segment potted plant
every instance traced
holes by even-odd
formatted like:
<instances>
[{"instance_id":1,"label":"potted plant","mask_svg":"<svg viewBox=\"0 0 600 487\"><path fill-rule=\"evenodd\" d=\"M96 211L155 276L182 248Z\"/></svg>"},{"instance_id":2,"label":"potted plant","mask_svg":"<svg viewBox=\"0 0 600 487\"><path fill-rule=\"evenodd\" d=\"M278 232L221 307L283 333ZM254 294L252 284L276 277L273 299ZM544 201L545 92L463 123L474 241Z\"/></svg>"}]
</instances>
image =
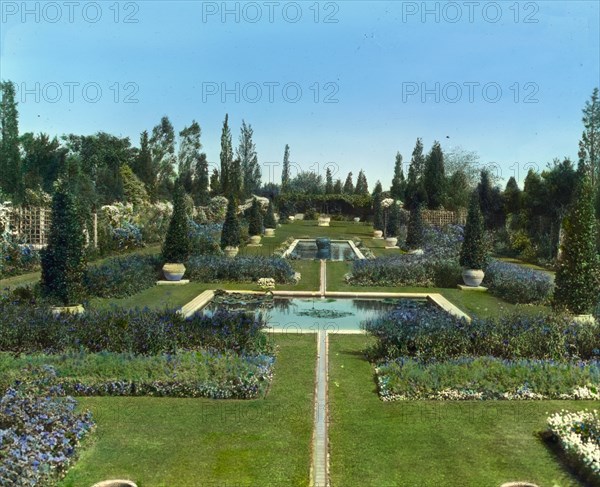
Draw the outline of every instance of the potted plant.
<instances>
[{"instance_id":1,"label":"potted plant","mask_svg":"<svg viewBox=\"0 0 600 487\"><path fill-rule=\"evenodd\" d=\"M265 232L265 237L274 237L275 229L277 225L274 213L273 204L270 200L264 220Z\"/></svg>"},{"instance_id":2,"label":"potted plant","mask_svg":"<svg viewBox=\"0 0 600 487\"><path fill-rule=\"evenodd\" d=\"M386 248L395 248L397 244L400 231L401 218L400 215L400 207L397 203L392 203L389 208L389 217L386 224Z\"/></svg>"},{"instance_id":3,"label":"potted plant","mask_svg":"<svg viewBox=\"0 0 600 487\"><path fill-rule=\"evenodd\" d=\"M260 245L262 231L263 229L263 219L258 200L254 198L250 209L249 222L249 227L248 229L250 237L250 246L256 246Z\"/></svg>"},{"instance_id":4,"label":"potted plant","mask_svg":"<svg viewBox=\"0 0 600 487\"><path fill-rule=\"evenodd\" d=\"M460 252L460 264L464 269L462 274L464 283L470 287L479 287L485 275L483 270L487 262L487 256L485 240L485 234L482 214L480 208L478 192L474 191L471 197L464 233L464 238Z\"/></svg>"},{"instance_id":5,"label":"potted plant","mask_svg":"<svg viewBox=\"0 0 600 487\"><path fill-rule=\"evenodd\" d=\"M52 307L52 313L80 313L84 311L81 303L84 293L83 281L86 269L85 252L85 239L81 214L74 197L64 182L59 182L52 201L52 219L47 248L42 251L41 262L41 290L43 296L60 305Z\"/></svg>"},{"instance_id":6,"label":"potted plant","mask_svg":"<svg viewBox=\"0 0 600 487\"><path fill-rule=\"evenodd\" d=\"M180 182L176 182L173 198L173 211L162 249L162 258L165 263L163 267L163 273L167 281L180 281L185 273L185 267L183 263L188 259L191 253L191 246L189 222L186 209L185 196L183 188Z\"/></svg>"},{"instance_id":7,"label":"potted plant","mask_svg":"<svg viewBox=\"0 0 600 487\"><path fill-rule=\"evenodd\" d=\"M383 238L384 224L383 211L382 200L383 202L382 188L381 184L378 180L373 193L373 209L374 213L373 220L374 238L379 239Z\"/></svg>"},{"instance_id":8,"label":"potted plant","mask_svg":"<svg viewBox=\"0 0 600 487\"><path fill-rule=\"evenodd\" d=\"M353 220L355 223L359 223L360 221L360 217L354 217Z\"/></svg>"},{"instance_id":9,"label":"potted plant","mask_svg":"<svg viewBox=\"0 0 600 487\"><path fill-rule=\"evenodd\" d=\"M221 235L221 247L224 251L227 257L233 258L238 254L241 241L241 231L239 221L237 215L237 203L235 202L235 198L232 197L228 203L226 216Z\"/></svg>"}]
</instances>

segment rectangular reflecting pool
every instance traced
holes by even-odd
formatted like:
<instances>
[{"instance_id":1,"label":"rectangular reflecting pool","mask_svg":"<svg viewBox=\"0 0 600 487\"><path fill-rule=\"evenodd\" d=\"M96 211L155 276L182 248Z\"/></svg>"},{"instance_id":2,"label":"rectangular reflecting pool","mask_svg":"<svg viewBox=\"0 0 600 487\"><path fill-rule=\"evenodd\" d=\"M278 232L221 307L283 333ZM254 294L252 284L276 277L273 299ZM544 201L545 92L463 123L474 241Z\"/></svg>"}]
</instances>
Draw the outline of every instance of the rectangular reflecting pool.
<instances>
[{"instance_id":1,"label":"rectangular reflecting pool","mask_svg":"<svg viewBox=\"0 0 600 487\"><path fill-rule=\"evenodd\" d=\"M426 300L391 299L311 298L283 297L273 297L265 298L260 295L231 294L222 296L216 296L201 312L212 314L220 307L232 311L253 311L257 313L263 313L266 319L268 329L291 332L305 333L326 330L331 332L342 331L359 331L361 321L372 319L383 313L394 310L401 303L406 306L408 300L413 306L431 306Z\"/></svg>"},{"instance_id":2,"label":"rectangular reflecting pool","mask_svg":"<svg viewBox=\"0 0 600 487\"><path fill-rule=\"evenodd\" d=\"M318 258L318 249L316 240L312 239L298 239L293 242L284 254L284 257L303 260L313 260ZM363 259L364 257L354 244L346 240L332 240L330 248L330 257L326 260L337 261L349 261L359 259Z\"/></svg>"}]
</instances>

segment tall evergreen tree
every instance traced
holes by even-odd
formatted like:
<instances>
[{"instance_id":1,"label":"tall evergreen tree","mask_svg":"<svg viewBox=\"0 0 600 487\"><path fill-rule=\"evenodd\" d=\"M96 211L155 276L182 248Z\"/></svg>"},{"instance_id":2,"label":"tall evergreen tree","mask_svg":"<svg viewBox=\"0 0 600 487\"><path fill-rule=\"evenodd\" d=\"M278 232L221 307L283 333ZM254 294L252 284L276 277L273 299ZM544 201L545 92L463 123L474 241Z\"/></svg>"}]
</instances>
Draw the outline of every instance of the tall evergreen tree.
<instances>
[{"instance_id":1,"label":"tall evergreen tree","mask_svg":"<svg viewBox=\"0 0 600 487\"><path fill-rule=\"evenodd\" d=\"M283 163L282 172L282 178L281 191L283 192L287 191L290 180L290 166L289 157L290 149L288 144L286 144L284 151Z\"/></svg>"},{"instance_id":2,"label":"tall evergreen tree","mask_svg":"<svg viewBox=\"0 0 600 487\"><path fill-rule=\"evenodd\" d=\"M225 247L238 247L241 242L241 232L240 225L237 214L237 209L238 205L236 199L231 197L228 203L225 221L223 225L221 237L221 248L225 250Z\"/></svg>"},{"instance_id":3,"label":"tall evergreen tree","mask_svg":"<svg viewBox=\"0 0 600 487\"><path fill-rule=\"evenodd\" d=\"M26 187L33 188L40 188L47 193L52 193L54 183L57 179L60 172L65 166L68 149L62 146L57 138L50 139L47 134L41 133L36 136L32 133L26 133L21 138L21 144L23 149L24 155L22 159L23 165L24 176Z\"/></svg>"},{"instance_id":4,"label":"tall evergreen tree","mask_svg":"<svg viewBox=\"0 0 600 487\"><path fill-rule=\"evenodd\" d=\"M157 180L157 174L153 169L153 162L149 142L149 136L147 131L143 131L140 136L140 149L133 163L133 170L135 174L144 184L147 192L152 198L156 198Z\"/></svg>"},{"instance_id":5,"label":"tall evergreen tree","mask_svg":"<svg viewBox=\"0 0 600 487\"><path fill-rule=\"evenodd\" d=\"M446 184L443 154L439 141L435 141L427 158L423 175L423 182L425 190L427 194L428 204L428 209L438 209L443 206L445 202L446 192L445 182Z\"/></svg>"},{"instance_id":6,"label":"tall evergreen tree","mask_svg":"<svg viewBox=\"0 0 600 487\"><path fill-rule=\"evenodd\" d=\"M373 207L374 215L373 226L374 230L384 231L384 216L383 212L384 210L382 206L383 194L382 186L380 181L377 181L372 195L373 201Z\"/></svg>"},{"instance_id":7,"label":"tall evergreen tree","mask_svg":"<svg viewBox=\"0 0 600 487\"><path fill-rule=\"evenodd\" d=\"M192 194L196 205L207 205L210 196L209 187L208 161L205 153L201 153L197 161L194 170L194 177Z\"/></svg>"},{"instance_id":8,"label":"tall evergreen tree","mask_svg":"<svg viewBox=\"0 0 600 487\"><path fill-rule=\"evenodd\" d=\"M471 196L465 229L463 242L461 248L459 261L460 265L467 269L482 270L486 266L487 258L483 217L480 209L479 192L473 192Z\"/></svg>"},{"instance_id":9,"label":"tall evergreen tree","mask_svg":"<svg viewBox=\"0 0 600 487\"><path fill-rule=\"evenodd\" d=\"M582 111L583 115L582 121L584 125L584 131L580 143L580 159L587 169L593 188L600 182L600 108L599 89L594 87L590 100L586 101L585 105Z\"/></svg>"},{"instance_id":10,"label":"tall evergreen tree","mask_svg":"<svg viewBox=\"0 0 600 487\"><path fill-rule=\"evenodd\" d=\"M187 214L185 198L185 192L181 182L177 181L174 188L173 201L173 211L163 245L162 250L162 258L167 263L183 263L189 258L192 248L189 233L189 219Z\"/></svg>"},{"instance_id":11,"label":"tall evergreen tree","mask_svg":"<svg viewBox=\"0 0 600 487\"><path fill-rule=\"evenodd\" d=\"M0 104L0 189L6 194L11 195L14 201L19 203L23 200L24 194L23 174L19 146L18 113L17 103L15 99L15 85L10 81L5 82L0 82L0 93L1 97Z\"/></svg>"},{"instance_id":12,"label":"tall evergreen tree","mask_svg":"<svg viewBox=\"0 0 600 487\"><path fill-rule=\"evenodd\" d=\"M326 179L325 190L325 194L333 194L334 192L334 187L332 173L329 167L326 170Z\"/></svg>"},{"instance_id":13,"label":"tall evergreen tree","mask_svg":"<svg viewBox=\"0 0 600 487\"><path fill-rule=\"evenodd\" d=\"M353 194L354 192L353 176L352 172L349 172L345 181L342 191L345 194Z\"/></svg>"},{"instance_id":14,"label":"tall evergreen tree","mask_svg":"<svg viewBox=\"0 0 600 487\"><path fill-rule=\"evenodd\" d=\"M172 189L175 177L175 166L176 162L175 149L175 134L174 129L168 117L164 116L159 124L153 128L151 137L149 141L149 146L152 157L152 168L157 177L157 194L162 197L167 197Z\"/></svg>"},{"instance_id":15,"label":"tall evergreen tree","mask_svg":"<svg viewBox=\"0 0 600 487\"><path fill-rule=\"evenodd\" d=\"M467 208L469 203L470 193L469 181L468 177L464 171L459 169L452 174L448 179L447 188L447 197L446 206L448 210L456 211L462 208Z\"/></svg>"},{"instance_id":16,"label":"tall evergreen tree","mask_svg":"<svg viewBox=\"0 0 600 487\"><path fill-rule=\"evenodd\" d=\"M186 192L191 193L193 190L193 181L194 171L200 157L200 150L202 146L200 141L201 133L201 128L197 122L193 120L190 126L185 128L179 133L180 139L178 160L179 164L178 169L179 175L179 179L183 186Z\"/></svg>"},{"instance_id":17,"label":"tall evergreen tree","mask_svg":"<svg viewBox=\"0 0 600 487\"><path fill-rule=\"evenodd\" d=\"M243 119L239 141L239 145L236 151L236 157L241 161L241 167L243 187L243 194L244 198L248 198L260 188L261 182L261 172L257 157L256 148L253 139L253 130L251 125L247 125Z\"/></svg>"},{"instance_id":18,"label":"tall evergreen tree","mask_svg":"<svg viewBox=\"0 0 600 487\"><path fill-rule=\"evenodd\" d=\"M82 215L75 198L65 182L60 182L53 196L52 207L52 219L47 248L42 251L41 266L41 287L42 295L64 306L80 304L84 294L83 280L86 268L85 253L85 237L83 231Z\"/></svg>"},{"instance_id":19,"label":"tall evergreen tree","mask_svg":"<svg viewBox=\"0 0 600 487\"><path fill-rule=\"evenodd\" d=\"M425 164L425 159L423 155L423 145L421 139L418 138L413 151L407 179L407 185L405 193L405 207L409 209L416 208L419 204L423 204L427 203L427 196L425 188L423 184L423 175Z\"/></svg>"},{"instance_id":20,"label":"tall evergreen tree","mask_svg":"<svg viewBox=\"0 0 600 487\"><path fill-rule=\"evenodd\" d=\"M230 167L229 176L228 186L229 190L229 194L238 200L242 198L243 194L242 181L242 173L241 162L239 158L235 158L232 162Z\"/></svg>"},{"instance_id":21,"label":"tall evergreen tree","mask_svg":"<svg viewBox=\"0 0 600 487\"><path fill-rule=\"evenodd\" d=\"M492 186L489 171L485 169L481 171L481 178L479 183L477 189L481 211L484 219L485 229L490 230L504 226L503 200L499 188Z\"/></svg>"},{"instance_id":22,"label":"tall evergreen tree","mask_svg":"<svg viewBox=\"0 0 600 487\"><path fill-rule=\"evenodd\" d=\"M390 190L390 196L395 200L405 201L406 182L403 170L402 163L403 158L399 151L397 152L395 160L394 173Z\"/></svg>"},{"instance_id":23,"label":"tall evergreen tree","mask_svg":"<svg viewBox=\"0 0 600 487\"><path fill-rule=\"evenodd\" d=\"M260 205L257 199L253 198L252 205L250 209L249 222L249 227L248 231L250 236L261 235L263 232L263 218Z\"/></svg>"},{"instance_id":24,"label":"tall evergreen tree","mask_svg":"<svg viewBox=\"0 0 600 487\"><path fill-rule=\"evenodd\" d=\"M335 182L333 188L333 194L342 194L343 189L341 179L337 178Z\"/></svg>"},{"instance_id":25,"label":"tall evergreen tree","mask_svg":"<svg viewBox=\"0 0 600 487\"><path fill-rule=\"evenodd\" d=\"M210 177L210 195L213 197L222 194L222 190L220 176L219 171L215 168L214 167Z\"/></svg>"},{"instance_id":26,"label":"tall evergreen tree","mask_svg":"<svg viewBox=\"0 0 600 487\"><path fill-rule=\"evenodd\" d=\"M596 247L597 227L593 202L594 193L590 178L586 175L580 183L573 201L564 223L564 240L562 248L562 255L556 275L554 297L553 304L555 308L564 309L576 314L585 314L590 313L597 301L600 290L600 283L598 279L600 272L600 264Z\"/></svg>"},{"instance_id":27,"label":"tall evergreen tree","mask_svg":"<svg viewBox=\"0 0 600 487\"><path fill-rule=\"evenodd\" d=\"M423 245L424 237L424 228L422 216L422 204L420 203L411 208L409 221L407 229L406 247L410 250L414 250L418 249Z\"/></svg>"},{"instance_id":28,"label":"tall evergreen tree","mask_svg":"<svg viewBox=\"0 0 600 487\"><path fill-rule=\"evenodd\" d=\"M230 173L233 160L232 138L230 129L228 123L228 114L226 114L223 124L221 139L220 164L220 187L221 191L227 198L232 199L232 196L235 196L230 187L231 177Z\"/></svg>"},{"instance_id":29,"label":"tall evergreen tree","mask_svg":"<svg viewBox=\"0 0 600 487\"><path fill-rule=\"evenodd\" d=\"M360 195L364 195L369 194L368 185L368 183L365 175L363 170L360 170L359 174L357 178L357 182L355 190L355 194Z\"/></svg>"},{"instance_id":30,"label":"tall evergreen tree","mask_svg":"<svg viewBox=\"0 0 600 487\"><path fill-rule=\"evenodd\" d=\"M389 215L386 227L386 237L398 237L400 233L400 229L402 221L401 214L401 208L399 204L393 203L388 210Z\"/></svg>"},{"instance_id":31,"label":"tall evergreen tree","mask_svg":"<svg viewBox=\"0 0 600 487\"><path fill-rule=\"evenodd\" d=\"M506 214L518 214L521 209L522 205L522 193L515 178L511 176L508 181L503 194L504 206L504 210Z\"/></svg>"},{"instance_id":32,"label":"tall evergreen tree","mask_svg":"<svg viewBox=\"0 0 600 487\"><path fill-rule=\"evenodd\" d=\"M271 200L270 200L264 220L264 224L265 228L268 228L275 229L277 225L274 213L273 201Z\"/></svg>"}]
</instances>

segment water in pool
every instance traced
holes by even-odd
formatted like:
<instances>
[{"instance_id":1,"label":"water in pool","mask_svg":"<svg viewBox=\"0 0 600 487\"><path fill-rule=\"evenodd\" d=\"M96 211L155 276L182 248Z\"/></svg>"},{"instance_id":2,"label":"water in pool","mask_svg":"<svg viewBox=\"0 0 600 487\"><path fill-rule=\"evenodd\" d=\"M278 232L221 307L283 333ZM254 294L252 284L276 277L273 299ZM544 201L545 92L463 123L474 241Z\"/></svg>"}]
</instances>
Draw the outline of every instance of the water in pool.
<instances>
[{"instance_id":1,"label":"water in pool","mask_svg":"<svg viewBox=\"0 0 600 487\"><path fill-rule=\"evenodd\" d=\"M331 256L329 260L336 261L342 261L355 260L357 257L354 251L347 241L331 241ZM307 241L300 240L292 252L290 256L292 258L304 260L312 260L317 258L317 253L318 251L316 241L307 240Z\"/></svg>"},{"instance_id":2,"label":"water in pool","mask_svg":"<svg viewBox=\"0 0 600 487\"><path fill-rule=\"evenodd\" d=\"M337 299L275 297L263 302L250 296L246 298L242 295L230 295L221 300L211 303L204 309L204 313L212 313L221 306L231 310L241 310L263 312L266 319L268 328L278 330L286 330L290 332L314 332L319 330L338 331L355 331L360 330L360 323L365 320L374 318L386 311L390 311L396 308L401 300L404 304L407 300L389 299L351 299L347 298ZM415 301L415 304L425 304L425 301Z\"/></svg>"}]
</instances>

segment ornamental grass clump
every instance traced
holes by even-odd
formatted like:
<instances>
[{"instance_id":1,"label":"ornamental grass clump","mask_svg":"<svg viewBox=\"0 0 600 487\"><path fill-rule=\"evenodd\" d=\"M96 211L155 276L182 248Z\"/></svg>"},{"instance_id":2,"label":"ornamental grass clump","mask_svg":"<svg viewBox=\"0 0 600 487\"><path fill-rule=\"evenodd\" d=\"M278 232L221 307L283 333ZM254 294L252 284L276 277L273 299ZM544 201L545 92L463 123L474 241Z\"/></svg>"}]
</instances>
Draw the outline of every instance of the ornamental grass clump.
<instances>
[{"instance_id":1,"label":"ornamental grass clump","mask_svg":"<svg viewBox=\"0 0 600 487\"><path fill-rule=\"evenodd\" d=\"M175 186L173 201L173 211L162 249L162 257L164 262L171 263L182 263L189 258L192 250L191 245L189 224L186 206L184 190L179 182Z\"/></svg>"},{"instance_id":2,"label":"ornamental grass clump","mask_svg":"<svg viewBox=\"0 0 600 487\"><path fill-rule=\"evenodd\" d=\"M85 239L81 214L75 199L65 183L60 182L54 194L52 204L52 219L47 248L42 251L41 264L41 291L43 296L51 302L65 306L80 304L84 294L84 288L83 281L86 269L85 248Z\"/></svg>"},{"instance_id":3,"label":"ornamental grass clump","mask_svg":"<svg viewBox=\"0 0 600 487\"><path fill-rule=\"evenodd\" d=\"M559 261L555 279L556 285L553 302L554 309L565 310L575 314L591 314L596 303L600 289L600 265L596 241L597 232L594 206L593 201L593 189L589 179L586 175L580 183L575 195L569 212L564 222L564 239L562 247L562 256Z\"/></svg>"},{"instance_id":4,"label":"ornamental grass clump","mask_svg":"<svg viewBox=\"0 0 600 487\"><path fill-rule=\"evenodd\" d=\"M487 262L487 254L485 240L485 235L483 217L480 208L479 198L477 192L473 192L470 202L464 233L464 238L460 252L459 262L461 266L466 269L483 270Z\"/></svg>"}]
</instances>

